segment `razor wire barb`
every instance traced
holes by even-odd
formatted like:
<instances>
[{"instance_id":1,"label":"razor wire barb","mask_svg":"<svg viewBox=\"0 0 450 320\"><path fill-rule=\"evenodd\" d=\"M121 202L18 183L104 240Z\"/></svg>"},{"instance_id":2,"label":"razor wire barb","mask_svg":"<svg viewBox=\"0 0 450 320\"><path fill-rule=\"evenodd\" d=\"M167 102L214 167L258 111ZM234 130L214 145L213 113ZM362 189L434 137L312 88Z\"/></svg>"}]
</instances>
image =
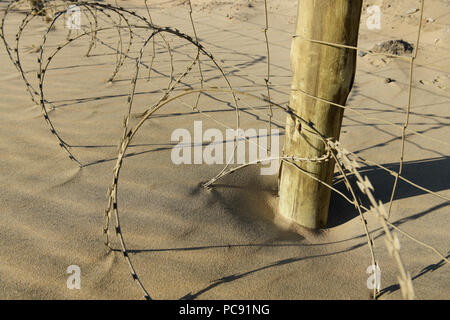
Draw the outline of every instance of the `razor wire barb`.
<instances>
[{"instance_id":1,"label":"razor wire barb","mask_svg":"<svg viewBox=\"0 0 450 320\"><path fill-rule=\"evenodd\" d=\"M114 5L92 1L65 1L59 0L45 1L39 12L28 11L16 31L14 44L9 43L5 33L6 17L24 0L12 0L7 5L1 20L0 35L8 56L20 74L32 101L41 108L41 113L51 133L58 140L58 144L68 155L70 159L83 168L83 164L71 153L69 144L65 142L51 121L50 114L53 109L52 103L46 99L46 74L53 59L66 47L74 42L89 38L89 44L85 57L89 58L93 49L98 45L110 49L115 56L115 63L111 75L106 81L114 83L126 60L134 61L135 71L132 79L127 101L127 110L122 123L123 130L117 149L117 157L113 172L112 182L107 191L108 202L104 214L104 223L103 232L105 244L110 252L120 251L128 265L131 276L142 291L145 299L151 299L151 295L138 275L130 256L121 227L118 200L118 188L120 172L125 159L127 150L136 134L145 122L149 120L154 113L176 100L186 107L228 129L231 127L199 109L200 98L204 94L229 94L235 111L236 123L236 130L240 129L240 118L239 95L267 104L270 113L262 113L268 118L269 133L273 124L273 108L278 109L290 116L296 118L313 132L325 145L326 153L316 158L300 158L293 155L287 155L257 159L231 168L231 163L236 151L237 143L236 138L232 156L221 171L202 185L207 189L213 188L215 183L227 175L249 166L275 160L281 160L295 167L303 173L325 185L342 197L356 208L360 216L371 257L372 265L378 266L374 248L374 242L365 215L367 213L375 214L385 235L385 242L389 253L396 262L399 272L398 278L403 298L412 300L415 296L411 277L404 264L400 254L400 242L393 229L419 244L431 250L448 264L448 259L433 247L417 239L389 221L391 211L399 179L404 182L444 201L450 201L448 197L421 186L402 176L403 163L406 146L407 134L412 134L450 147L450 143L410 129L409 122L412 98L412 82L415 62L419 45L425 0L421 0L421 15L413 54L409 57L374 52L360 48L313 39L302 39L315 43L362 51L372 55L381 55L405 60L410 63L407 103L405 121L402 126L387 120L370 116L352 107L331 102L294 87L290 90L295 90L309 97L360 115L366 119L380 122L401 129L401 147L398 171L394 171L382 165L363 158L346 150L339 141L322 135L309 122L295 114L288 106L284 106L271 99L271 67L269 33L269 20L267 0L264 0L264 21L263 36L266 47L266 74L264 80L266 94L257 95L233 88L226 72L209 51L200 43L195 23L191 1L186 1L193 37L174 28L157 26L153 21L148 1L143 1L148 18L128 9L119 6L117 0L114 1ZM156 37L161 38L169 58L169 74L167 88L156 88L162 94L156 103L146 106L145 111L137 114L138 123L132 128L130 124L135 94L141 68L147 69L146 82L151 81L157 54L157 46ZM20 40L29 24L43 12L52 12L52 19L42 37L42 41L38 48L38 70L36 74L38 81L38 88L34 87L28 79L22 64L20 50ZM78 6L88 22L88 26L82 26L82 30L73 36L70 28L65 41L44 57L44 52L52 48L46 46L52 29L59 20L64 17L69 4ZM387 213L381 202L377 201L373 193L374 189L368 178L360 173L361 164L374 165L395 177ZM319 162L334 161L339 172L342 176L350 197L296 165L301 162ZM175 76L174 53L167 36L172 36L185 42L196 49L196 53L180 74ZM206 87L202 66L202 57L209 61L227 85L223 88L215 87ZM196 65L198 69L200 89L191 88L180 92L175 91ZM357 186L370 202L369 209L362 205L349 179L349 175L355 175ZM100 32L111 30L117 33L115 48L101 39ZM121 247L115 249L110 240L111 223L114 216L114 231ZM151 59L148 65L143 62L145 49L151 42ZM137 56L133 56L131 49L137 38L142 41ZM189 95L196 95L195 102L191 106L180 99ZM258 147L270 152L271 144L265 147L257 143ZM376 298L379 292L375 284L372 297ZM256 112L261 112L248 103L249 108ZM245 141L253 143L248 137L244 136ZM147 32L144 36L137 31Z\"/></svg>"}]
</instances>

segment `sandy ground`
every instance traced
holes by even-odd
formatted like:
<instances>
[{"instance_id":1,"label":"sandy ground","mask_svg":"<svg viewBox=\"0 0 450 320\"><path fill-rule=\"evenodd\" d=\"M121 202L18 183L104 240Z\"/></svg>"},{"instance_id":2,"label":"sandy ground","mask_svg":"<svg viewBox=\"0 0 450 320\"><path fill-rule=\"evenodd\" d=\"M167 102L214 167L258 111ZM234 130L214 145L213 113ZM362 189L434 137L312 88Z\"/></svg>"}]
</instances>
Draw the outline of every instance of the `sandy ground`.
<instances>
[{"instance_id":1,"label":"sandy ground","mask_svg":"<svg viewBox=\"0 0 450 320\"><path fill-rule=\"evenodd\" d=\"M120 176L119 193L122 229L140 278L154 299L369 299L366 270L371 261L360 219L354 209L335 193L332 198L328 228L318 233L288 230L275 224L277 176L260 176L258 167L250 167L227 177L212 191L206 191L198 185L214 176L222 165L174 165L170 160L172 148L171 133L179 127L193 132L193 120L203 120L204 129L219 127L212 119L198 114L182 103L193 104L195 97L189 96L168 105L144 124L129 150ZM111 181L131 77L134 73L134 61L128 59L114 83L106 82L114 66L115 30L98 35L105 43L98 43L89 58L84 57L89 40L74 42L55 57L46 75L46 97L56 108L49 113L56 127L73 152L85 166L81 169L60 149L43 121L39 108L31 102L20 75L10 61L4 49L0 50L0 181L0 299L136 299L143 295L132 279L125 262L119 253L107 253L102 237L103 213L107 203L105 193ZM193 0L193 13L199 38L221 65L235 88L258 94L265 94L266 59L263 1L219 1ZM413 81L413 99L409 128L435 138L449 141L450 100L450 1L428 0L425 9L425 19ZM404 61L367 55L359 58L356 79L348 104L371 117L404 124L407 98L409 64ZM392 223L448 255L450 219L448 203L401 182L392 209ZM401 144L401 129L347 111L343 123L341 140L346 149L397 171ZM449 146L409 134L406 145L404 177L449 198ZM295 4L269 0L272 99L282 105L288 102L290 82L289 50L295 22ZM417 297L421 299L450 299L449 268L434 253L399 234L403 260L413 279ZM364 9L359 46L370 49L383 40L402 39L414 44L419 14L410 9L420 8L420 1L365 1L365 7L376 4L382 8L382 30L369 30L365 23L368 15ZM143 111L148 103L157 101L168 82L170 58L160 38L152 81L138 81L133 112ZM375 251L380 263L383 299L400 299L396 265L387 253L379 222L368 212L369 228L375 239ZM157 25L175 27L192 36L187 7L180 1L152 1L152 18ZM25 31L20 48L24 70L36 87L36 53L31 49L40 43L46 24L37 18ZM232 127L236 119L229 94L202 96L200 105L207 115ZM241 95L243 128L265 128L267 124L258 120L267 110L267 104ZM369 165L362 170L373 182L377 199L388 203L394 178ZM180 74L196 53L195 47L169 36L172 47L176 74ZM226 84L207 58L203 58L205 85L222 87ZM81 267L81 290L69 290L66 284L70 264ZM48 49L64 41L67 31L61 22L49 35ZM11 42L23 14L16 12L9 15L6 31ZM198 71L193 71L176 90L199 86ZM145 16L142 1L118 1ZM283 131L285 114L276 110L273 123ZM343 182L336 178L335 187L345 192ZM130 55L136 56L139 44L132 47ZM148 53L143 62L150 62Z\"/></svg>"}]
</instances>

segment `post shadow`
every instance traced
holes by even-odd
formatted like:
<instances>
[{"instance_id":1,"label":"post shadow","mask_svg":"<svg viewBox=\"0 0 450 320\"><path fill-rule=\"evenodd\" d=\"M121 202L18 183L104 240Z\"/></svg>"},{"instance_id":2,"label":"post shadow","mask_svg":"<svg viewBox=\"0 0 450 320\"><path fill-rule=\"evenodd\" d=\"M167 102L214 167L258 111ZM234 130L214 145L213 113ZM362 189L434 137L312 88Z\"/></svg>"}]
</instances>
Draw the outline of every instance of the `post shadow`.
<instances>
[{"instance_id":1,"label":"post shadow","mask_svg":"<svg viewBox=\"0 0 450 320\"><path fill-rule=\"evenodd\" d=\"M450 188L450 157L439 157L420 160L404 162L402 176L415 183L434 192L439 192ZM378 200L385 204L389 203L394 183L395 177L379 167L373 166L367 166L359 170L362 176L367 176L374 187L374 197ZM359 215L357 209L340 195L333 191L331 198L330 208L327 227L330 228L338 226L354 218ZM426 192L411 185L399 178L394 200L403 199L425 194ZM349 175L348 178L355 192L357 198L361 199L363 205L369 207L370 204L367 198L359 189L356 183L356 179L354 175ZM346 190L344 179L340 178L333 182L333 187L347 195L350 193ZM393 171L398 172L399 166L399 162L395 163L384 164L385 167Z\"/></svg>"}]
</instances>

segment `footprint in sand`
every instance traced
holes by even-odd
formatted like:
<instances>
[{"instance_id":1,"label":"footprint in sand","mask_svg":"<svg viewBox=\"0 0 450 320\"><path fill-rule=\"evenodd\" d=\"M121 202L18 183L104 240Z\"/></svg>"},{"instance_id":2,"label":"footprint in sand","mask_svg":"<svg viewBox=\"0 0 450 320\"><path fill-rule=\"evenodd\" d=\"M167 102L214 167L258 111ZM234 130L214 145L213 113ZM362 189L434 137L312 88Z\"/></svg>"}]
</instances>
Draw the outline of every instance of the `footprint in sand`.
<instances>
[{"instance_id":1,"label":"footprint in sand","mask_svg":"<svg viewBox=\"0 0 450 320\"><path fill-rule=\"evenodd\" d=\"M434 85L440 89L444 90L449 87L450 79L450 77L448 76L443 76L439 75L441 76L437 76L432 82Z\"/></svg>"}]
</instances>

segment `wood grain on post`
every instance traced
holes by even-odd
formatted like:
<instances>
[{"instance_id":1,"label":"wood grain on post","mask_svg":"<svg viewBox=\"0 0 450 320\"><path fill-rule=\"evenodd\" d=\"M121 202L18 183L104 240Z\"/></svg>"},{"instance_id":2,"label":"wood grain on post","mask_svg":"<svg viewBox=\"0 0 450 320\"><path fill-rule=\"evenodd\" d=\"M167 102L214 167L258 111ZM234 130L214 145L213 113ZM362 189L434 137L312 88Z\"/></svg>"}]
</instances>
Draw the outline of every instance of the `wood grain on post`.
<instances>
[{"instance_id":1,"label":"wood grain on post","mask_svg":"<svg viewBox=\"0 0 450 320\"><path fill-rule=\"evenodd\" d=\"M332 45L315 43L307 40L309 39L353 46L357 45L358 34L362 4L362 0L299 0L296 33L292 41L291 54L291 63L293 75L290 108L295 114L307 121L324 136L339 139L344 110L304 95L301 91L328 101L344 105L353 84L356 66L356 50L336 47ZM283 162L280 169L279 204L280 214L303 226L314 229L324 227L327 222L331 190L320 182L316 181L288 163ZM315 158L321 156L326 152L324 144L311 129L295 117L287 115L284 155L291 156ZM309 162L296 163L299 167L326 183L331 185L334 172L335 162L331 160L319 163Z\"/></svg>"}]
</instances>

